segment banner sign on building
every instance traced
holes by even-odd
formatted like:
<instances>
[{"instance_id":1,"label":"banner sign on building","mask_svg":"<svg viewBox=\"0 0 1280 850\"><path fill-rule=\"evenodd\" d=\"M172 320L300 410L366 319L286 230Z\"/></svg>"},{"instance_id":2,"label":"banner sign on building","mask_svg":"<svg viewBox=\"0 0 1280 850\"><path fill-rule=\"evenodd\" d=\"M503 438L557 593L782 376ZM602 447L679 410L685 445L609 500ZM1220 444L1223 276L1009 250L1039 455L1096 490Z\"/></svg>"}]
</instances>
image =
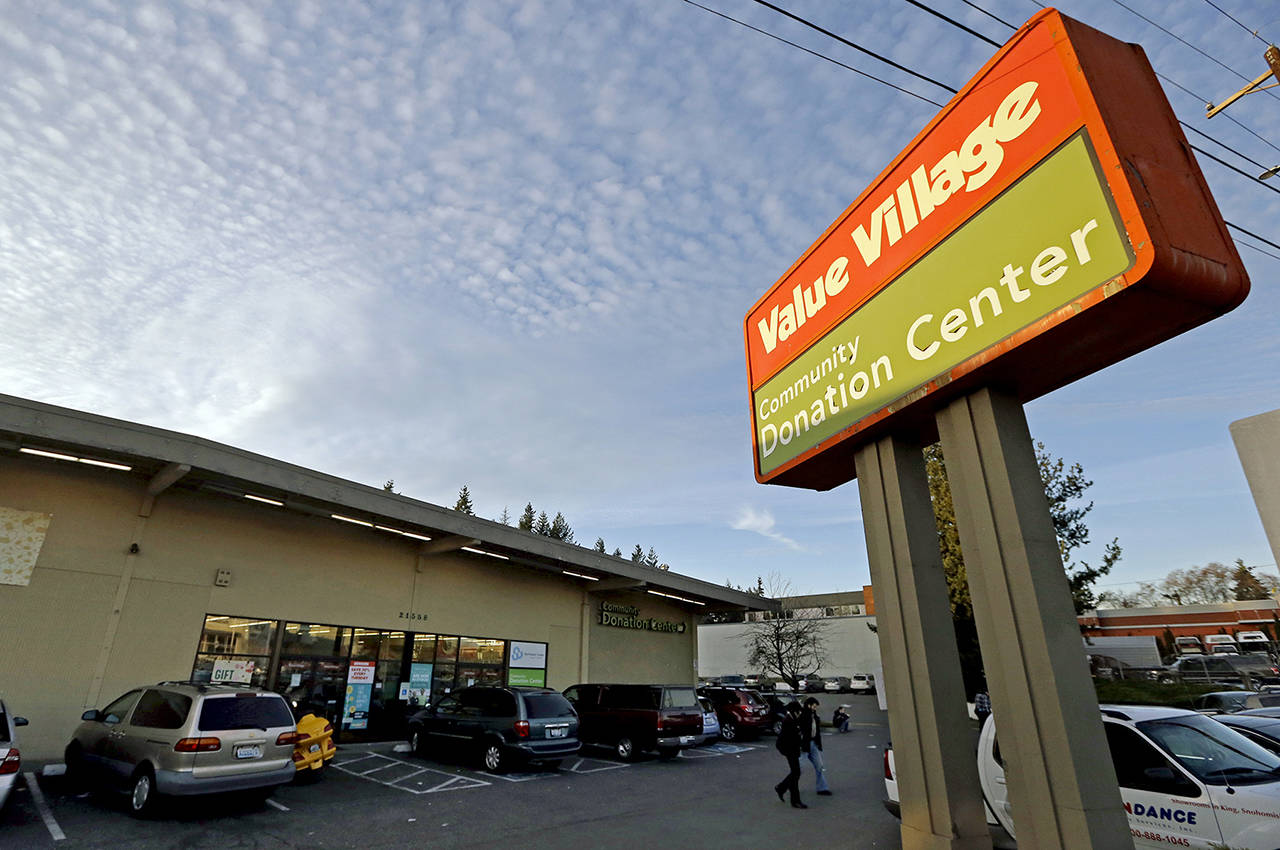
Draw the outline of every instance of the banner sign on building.
<instances>
[{"instance_id":1,"label":"banner sign on building","mask_svg":"<svg viewBox=\"0 0 1280 850\"><path fill-rule=\"evenodd\" d=\"M685 633L686 623L642 617L637 607L607 602L600 602L599 625L639 630L672 633Z\"/></svg>"},{"instance_id":2,"label":"banner sign on building","mask_svg":"<svg viewBox=\"0 0 1280 850\"><path fill-rule=\"evenodd\" d=\"M375 672L375 661L350 661L342 720L342 729L368 729L368 718Z\"/></svg>"},{"instance_id":3,"label":"banner sign on building","mask_svg":"<svg viewBox=\"0 0 1280 850\"><path fill-rule=\"evenodd\" d=\"M932 415L944 404L981 385L999 385L1028 401L1224 313L1243 301L1250 286L1232 241L1167 101L1142 51L1047 9L1024 25L746 315L744 324L756 478L762 482L826 489L852 479L855 448L896 428L932 429Z\"/></svg>"},{"instance_id":4,"label":"banner sign on building","mask_svg":"<svg viewBox=\"0 0 1280 850\"><path fill-rule=\"evenodd\" d=\"M28 586L52 519L52 514L21 510L0 506L0 584Z\"/></svg>"},{"instance_id":5,"label":"banner sign on building","mask_svg":"<svg viewBox=\"0 0 1280 850\"><path fill-rule=\"evenodd\" d=\"M426 663L412 662L410 668L410 677L408 682L404 682L400 684L399 699L414 705L426 705L430 703L433 668L433 663Z\"/></svg>"},{"instance_id":6,"label":"banner sign on building","mask_svg":"<svg viewBox=\"0 0 1280 850\"><path fill-rule=\"evenodd\" d=\"M547 656L547 643L511 641L510 645L508 662L510 667L537 669L545 669Z\"/></svg>"}]
</instances>

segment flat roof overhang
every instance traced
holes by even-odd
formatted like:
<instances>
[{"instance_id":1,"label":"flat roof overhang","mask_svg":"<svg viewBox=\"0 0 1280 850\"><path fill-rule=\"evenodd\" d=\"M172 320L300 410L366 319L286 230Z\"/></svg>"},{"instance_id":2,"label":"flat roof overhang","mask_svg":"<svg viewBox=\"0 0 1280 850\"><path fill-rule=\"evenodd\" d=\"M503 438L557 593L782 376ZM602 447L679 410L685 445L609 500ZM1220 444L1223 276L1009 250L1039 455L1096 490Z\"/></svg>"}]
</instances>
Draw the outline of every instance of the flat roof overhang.
<instances>
[{"instance_id":1,"label":"flat roof overhang","mask_svg":"<svg viewBox=\"0 0 1280 850\"><path fill-rule=\"evenodd\" d=\"M62 455L62 460L130 466L129 474L149 478L148 491L154 495L171 486L182 490L266 503L273 508L366 526L372 534L400 535L418 546L421 555L461 550L511 566L553 573L593 591L636 590L687 604L698 611L780 610L779 602L673 572L658 570L621 558L301 467L198 437L0 394L0 454L36 450Z\"/></svg>"}]
</instances>

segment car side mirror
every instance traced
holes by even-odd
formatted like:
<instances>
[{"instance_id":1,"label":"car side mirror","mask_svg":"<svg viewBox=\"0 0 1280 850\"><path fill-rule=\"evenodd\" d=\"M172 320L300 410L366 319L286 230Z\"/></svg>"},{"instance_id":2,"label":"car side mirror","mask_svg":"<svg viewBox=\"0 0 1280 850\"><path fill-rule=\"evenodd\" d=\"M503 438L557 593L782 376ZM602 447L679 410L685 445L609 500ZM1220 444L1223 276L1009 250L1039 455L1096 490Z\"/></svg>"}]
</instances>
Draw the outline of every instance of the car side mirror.
<instances>
[{"instance_id":1,"label":"car side mirror","mask_svg":"<svg viewBox=\"0 0 1280 850\"><path fill-rule=\"evenodd\" d=\"M15 727L21 727L26 726L30 723L27 718L20 716L15 716L13 719L13 723Z\"/></svg>"},{"instance_id":2,"label":"car side mirror","mask_svg":"<svg viewBox=\"0 0 1280 850\"><path fill-rule=\"evenodd\" d=\"M91 709L84 712L81 717L83 721L95 721L93 722L101 721L102 716L99 710L95 709Z\"/></svg>"}]
</instances>

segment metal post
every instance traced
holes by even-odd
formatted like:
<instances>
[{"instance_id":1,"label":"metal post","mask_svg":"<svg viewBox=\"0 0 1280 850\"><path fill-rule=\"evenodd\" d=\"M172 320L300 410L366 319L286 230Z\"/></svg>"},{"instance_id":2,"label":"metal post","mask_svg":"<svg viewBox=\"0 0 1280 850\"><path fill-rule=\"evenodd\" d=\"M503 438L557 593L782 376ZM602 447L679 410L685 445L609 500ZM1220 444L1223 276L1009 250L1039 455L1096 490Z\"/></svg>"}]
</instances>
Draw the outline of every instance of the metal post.
<instances>
[{"instance_id":1,"label":"metal post","mask_svg":"<svg viewBox=\"0 0 1280 850\"><path fill-rule=\"evenodd\" d=\"M863 519L876 605L876 618L883 665L882 684L887 697L902 820L901 833L903 850L977 850L992 847L983 811L974 752L972 730L965 712L965 698L921 444L888 436L859 450L855 457Z\"/></svg>"},{"instance_id":2,"label":"metal post","mask_svg":"<svg viewBox=\"0 0 1280 850\"><path fill-rule=\"evenodd\" d=\"M937 416L981 647L1008 777L1008 792L1019 845L1044 850L1096 850L1133 847L1091 680L1051 518L1023 409L1016 398L983 388L946 406Z\"/></svg>"}]
</instances>

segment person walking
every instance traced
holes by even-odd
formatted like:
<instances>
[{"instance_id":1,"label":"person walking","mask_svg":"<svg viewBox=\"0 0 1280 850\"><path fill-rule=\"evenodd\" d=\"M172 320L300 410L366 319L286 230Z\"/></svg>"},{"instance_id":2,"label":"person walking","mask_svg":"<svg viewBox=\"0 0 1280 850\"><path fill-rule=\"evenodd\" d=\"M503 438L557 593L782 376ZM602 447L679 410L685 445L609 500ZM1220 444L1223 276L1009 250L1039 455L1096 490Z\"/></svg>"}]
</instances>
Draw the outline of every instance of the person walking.
<instances>
[{"instance_id":1,"label":"person walking","mask_svg":"<svg viewBox=\"0 0 1280 850\"><path fill-rule=\"evenodd\" d=\"M792 807L801 809L808 808L800 799L799 786L799 779L801 772L799 758L802 751L802 736L800 725L802 709L799 703L793 702L787 706L786 713L775 746L788 762L789 774L773 788L780 800L786 802L786 792L790 791L790 802Z\"/></svg>"},{"instance_id":2,"label":"person walking","mask_svg":"<svg viewBox=\"0 0 1280 850\"><path fill-rule=\"evenodd\" d=\"M819 715L820 702L814 697L808 697L804 702L804 710L801 718L802 750L814 767L816 778L816 793L821 796L832 796L825 777L822 749L821 726Z\"/></svg>"}]
</instances>

